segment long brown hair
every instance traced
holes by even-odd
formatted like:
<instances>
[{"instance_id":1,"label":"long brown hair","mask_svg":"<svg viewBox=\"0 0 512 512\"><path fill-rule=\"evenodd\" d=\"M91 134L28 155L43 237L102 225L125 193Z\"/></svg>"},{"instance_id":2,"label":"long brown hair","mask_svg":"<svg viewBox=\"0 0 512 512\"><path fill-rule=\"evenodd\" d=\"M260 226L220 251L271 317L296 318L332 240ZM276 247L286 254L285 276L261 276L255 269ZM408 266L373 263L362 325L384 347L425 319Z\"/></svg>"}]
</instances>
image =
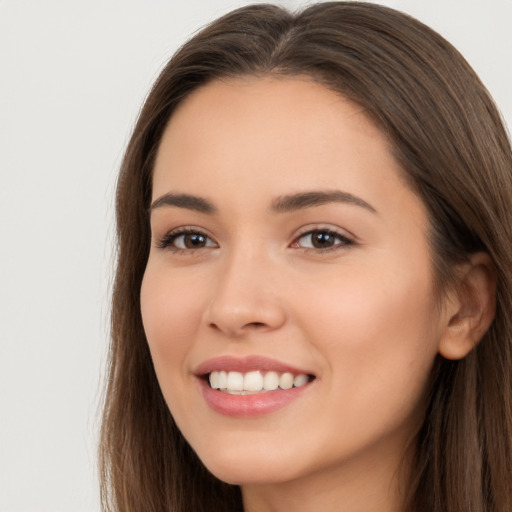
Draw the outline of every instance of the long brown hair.
<instances>
[{"instance_id":1,"label":"long brown hair","mask_svg":"<svg viewBox=\"0 0 512 512\"><path fill-rule=\"evenodd\" d=\"M151 242L147 209L151 196L152 169L161 136L174 110L192 91L214 79L255 75L293 76L307 75L360 105L387 136L406 179L428 208L431 226L430 236L437 286L441 290L449 285L454 265L476 251L487 251L497 271L497 308L494 323L478 346L462 361L436 360L424 422L415 440L415 461L404 499L404 511L511 512L512 503L512 159L510 143L499 114L489 94L461 55L437 33L405 14L374 4L349 1L322 3L295 14L271 5L247 6L222 17L198 33L174 55L154 85L139 116L122 165L117 188L117 267L112 306L112 342L101 438L100 461L104 510L131 512L237 511L242 509L239 488L222 483L208 473L179 432L160 392L143 330L139 302L139 292Z\"/></svg>"}]
</instances>

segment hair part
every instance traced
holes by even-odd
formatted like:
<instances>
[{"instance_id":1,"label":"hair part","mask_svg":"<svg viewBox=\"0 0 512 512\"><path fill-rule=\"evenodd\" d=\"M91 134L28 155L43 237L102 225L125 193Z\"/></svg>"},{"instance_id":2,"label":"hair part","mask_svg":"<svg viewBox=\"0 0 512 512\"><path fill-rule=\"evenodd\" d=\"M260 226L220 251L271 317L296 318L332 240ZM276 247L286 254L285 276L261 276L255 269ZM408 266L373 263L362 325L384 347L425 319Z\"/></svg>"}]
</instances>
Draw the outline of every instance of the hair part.
<instances>
[{"instance_id":1,"label":"hair part","mask_svg":"<svg viewBox=\"0 0 512 512\"><path fill-rule=\"evenodd\" d=\"M340 1L316 4L296 14L272 5L254 5L233 11L199 32L174 55L155 83L140 114L122 164L117 189L117 267L112 306L110 364L103 419L100 458L104 510L161 512L170 511L242 510L239 488L222 483L208 473L179 432L160 391L142 326L139 294L150 245L148 209L151 198L152 171L161 138L174 111L192 92L214 80L251 76L310 77L360 106L386 135L407 183L423 201L431 218L429 235L438 292L454 285L452 268L477 250L489 253L498 275L496 318L480 344L462 361L448 361L439 356L435 363L424 422L414 441L414 464L404 500L404 510L509 512L512 508L510 485L512 477L512 231L512 158L510 144L498 111L482 83L460 54L438 34L410 16L369 2Z\"/></svg>"}]
</instances>

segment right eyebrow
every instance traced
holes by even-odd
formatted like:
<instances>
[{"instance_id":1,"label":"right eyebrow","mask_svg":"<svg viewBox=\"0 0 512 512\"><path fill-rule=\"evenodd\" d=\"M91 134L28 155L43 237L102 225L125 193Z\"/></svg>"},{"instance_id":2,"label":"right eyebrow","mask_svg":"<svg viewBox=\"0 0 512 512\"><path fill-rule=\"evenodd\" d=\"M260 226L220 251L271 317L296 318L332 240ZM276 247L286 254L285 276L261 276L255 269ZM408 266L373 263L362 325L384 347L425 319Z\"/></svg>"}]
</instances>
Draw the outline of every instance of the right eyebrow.
<instances>
[{"instance_id":1,"label":"right eyebrow","mask_svg":"<svg viewBox=\"0 0 512 512\"><path fill-rule=\"evenodd\" d=\"M166 193L153 201L149 209L150 213L157 208L166 207L175 207L182 208L209 214L213 214L217 211L214 205L206 199L201 197L187 194L177 193Z\"/></svg>"},{"instance_id":2,"label":"right eyebrow","mask_svg":"<svg viewBox=\"0 0 512 512\"><path fill-rule=\"evenodd\" d=\"M271 210L280 213L290 212L331 203L340 203L351 204L365 209L373 213L377 213L374 207L359 197L344 191L338 190L330 190L326 191L308 191L290 195L281 196L272 202Z\"/></svg>"}]
</instances>

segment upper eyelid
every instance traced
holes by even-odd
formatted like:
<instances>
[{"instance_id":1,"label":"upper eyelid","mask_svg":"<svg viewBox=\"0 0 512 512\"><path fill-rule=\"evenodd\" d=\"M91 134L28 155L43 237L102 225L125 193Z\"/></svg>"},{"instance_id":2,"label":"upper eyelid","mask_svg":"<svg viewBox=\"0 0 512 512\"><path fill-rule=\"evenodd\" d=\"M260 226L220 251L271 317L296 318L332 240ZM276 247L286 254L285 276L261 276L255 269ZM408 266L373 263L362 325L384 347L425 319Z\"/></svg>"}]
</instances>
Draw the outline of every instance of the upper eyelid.
<instances>
[{"instance_id":1,"label":"upper eyelid","mask_svg":"<svg viewBox=\"0 0 512 512\"><path fill-rule=\"evenodd\" d=\"M218 246L218 243L213 236L203 229L195 226L181 226L170 230L166 232L162 235L157 236L152 232L152 237L155 241L156 246L161 249L168 248L172 243L176 239L181 236L189 234L199 234L204 236L212 241Z\"/></svg>"},{"instance_id":2,"label":"upper eyelid","mask_svg":"<svg viewBox=\"0 0 512 512\"><path fill-rule=\"evenodd\" d=\"M305 235L318 231L324 231L355 241L357 240L357 237L347 230L339 227L325 224L321 224L311 225L305 226L299 230L297 234L293 238L294 241Z\"/></svg>"},{"instance_id":3,"label":"upper eyelid","mask_svg":"<svg viewBox=\"0 0 512 512\"><path fill-rule=\"evenodd\" d=\"M182 234L196 233L209 237L207 238L215 239L211 233L207 230L193 225L184 225L164 231L164 232L161 236L156 234L155 232L152 232L152 236L156 238L161 238L173 236L178 236Z\"/></svg>"},{"instance_id":4,"label":"upper eyelid","mask_svg":"<svg viewBox=\"0 0 512 512\"><path fill-rule=\"evenodd\" d=\"M336 247L343 246L352 245L356 243L355 239L352 237L339 232L339 231L328 229L311 229L295 237L291 244L292 246L296 244L303 238L311 235L317 232L322 233L327 233L335 238L338 238L341 242L330 248L333 249ZM326 251L329 249L321 249L303 248L306 250L313 250Z\"/></svg>"}]
</instances>

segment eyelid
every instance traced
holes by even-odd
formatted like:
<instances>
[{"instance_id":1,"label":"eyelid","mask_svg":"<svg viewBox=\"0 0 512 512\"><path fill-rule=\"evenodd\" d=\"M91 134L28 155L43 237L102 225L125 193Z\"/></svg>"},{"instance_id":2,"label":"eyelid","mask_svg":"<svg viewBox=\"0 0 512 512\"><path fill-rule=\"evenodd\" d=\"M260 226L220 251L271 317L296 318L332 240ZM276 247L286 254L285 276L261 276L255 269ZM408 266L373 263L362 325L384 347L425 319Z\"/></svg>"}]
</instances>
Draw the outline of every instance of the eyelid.
<instances>
[{"instance_id":1,"label":"eyelid","mask_svg":"<svg viewBox=\"0 0 512 512\"><path fill-rule=\"evenodd\" d=\"M212 236L204 229L194 226L180 226L167 232L162 236L157 238L156 243L156 247L160 249L166 249L176 253L189 253L196 252L202 249L208 249L218 247L218 244ZM188 234L195 234L203 236L213 242L215 247L209 246L183 249L172 245L175 240L180 237Z\"/></svg>"},{"instance_id":2,"label":"eyelid","mask_svg":"<svg viewBox=\"0 0 512 512\"><path fill-rule=\"evenodd\" d=\"M355 237L347 231L337 227L322 225L310 225L302 228L295 236L290 246L297 249L301 249L307 252L312 251L316 253L323 253L336 250L342 250L356 243ZM303 247L297 246L300 239L308 235L311 235L315 233L326 233L340 240L340 242L330 247L323 248L307 247Z\"/></svg>"}]
</instances>

